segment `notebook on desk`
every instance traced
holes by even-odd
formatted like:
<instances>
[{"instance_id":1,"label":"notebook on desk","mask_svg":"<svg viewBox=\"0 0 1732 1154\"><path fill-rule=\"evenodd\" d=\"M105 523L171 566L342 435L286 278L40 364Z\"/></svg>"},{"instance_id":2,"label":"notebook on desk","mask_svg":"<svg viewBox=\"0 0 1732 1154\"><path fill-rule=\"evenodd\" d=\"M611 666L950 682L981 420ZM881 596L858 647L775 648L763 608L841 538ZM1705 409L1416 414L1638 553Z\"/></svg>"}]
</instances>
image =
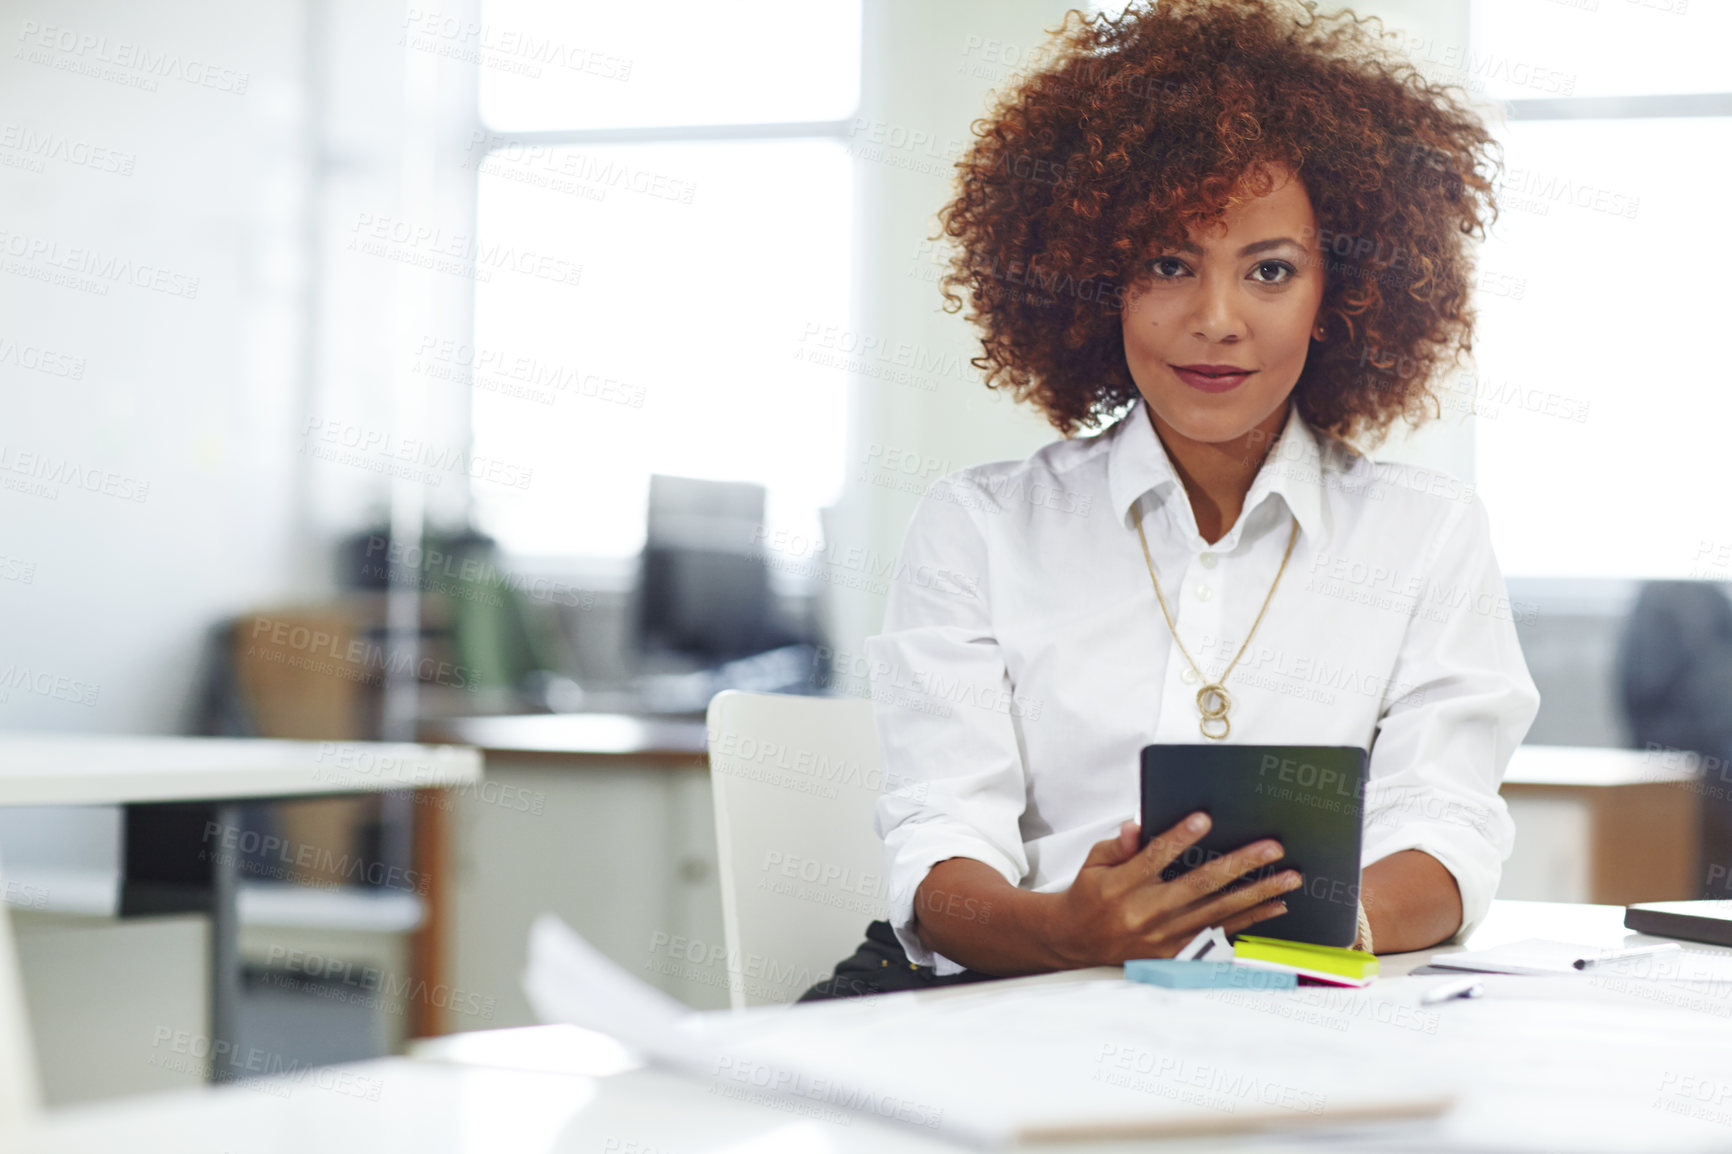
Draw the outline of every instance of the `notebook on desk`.
<instances>
[{"instance_id":1,"label":"notebook on desk","mask_svg":"<svg viewBox=\"0 0 1732 1154\"><path fill-rule=\"evenodd\" d=\"M1633 904L1626 907L1624 926L1631 930L1657 936L1732 947L1732 900L1707 899Z\"/></svg>"}]
</instances>

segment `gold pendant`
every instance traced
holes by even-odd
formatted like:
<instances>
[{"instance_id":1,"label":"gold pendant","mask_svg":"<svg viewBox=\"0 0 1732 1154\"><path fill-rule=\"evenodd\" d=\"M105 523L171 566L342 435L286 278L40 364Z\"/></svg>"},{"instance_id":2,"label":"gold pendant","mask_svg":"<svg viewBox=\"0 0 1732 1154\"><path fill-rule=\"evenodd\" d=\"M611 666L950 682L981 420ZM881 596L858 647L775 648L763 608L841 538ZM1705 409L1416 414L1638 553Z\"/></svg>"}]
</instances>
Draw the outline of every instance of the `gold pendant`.
<instances>
[{"instance_id":1,"label":"gold pendant","mask_svg":"<svg viewBox=\"0 0 1732 1154\"><path fill-rule=\"evenodd\" d=\"M1204 736L1212 740L1224 740L1231 731L1227 715L1232 703L1229 695L1221 684L1204 685L1197 693L1197 703L1201 715L1199 727ZM1219 732L1210 731L1213 725L1219 725Z\"/></svg>"}]
</instances>

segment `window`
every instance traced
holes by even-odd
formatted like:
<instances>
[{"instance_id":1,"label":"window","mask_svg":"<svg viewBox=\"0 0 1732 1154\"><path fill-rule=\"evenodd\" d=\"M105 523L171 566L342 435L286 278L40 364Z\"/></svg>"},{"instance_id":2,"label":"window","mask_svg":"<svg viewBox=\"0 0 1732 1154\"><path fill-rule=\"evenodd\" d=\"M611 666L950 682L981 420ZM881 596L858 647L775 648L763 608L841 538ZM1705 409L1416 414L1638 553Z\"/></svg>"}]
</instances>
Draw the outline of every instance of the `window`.
<instances>
[{"instance_id":1,"label":"window","mask_svg":"<svg viewBox=\"0 0 1732 1154\"><path fill-rule=\"evenodd\" d=\"M1723 431L1732 421L1732 397L1716 341L1731 298L1719 274L1725 186L1732 177L1732 64L1723 49L1732 39L1732 7L1681 0L1475 0L1473 52L1444 66L1442 46L1409 45L1410 54L1434 77L1464 84L1471 94L1509 102L1500 218L1482 252L1476 378L1461 380L1459 394L1474 401L1478 488L1490 510L1499 562L1511 577L1732 579L1732 496Z\"/></svg>"},{"instance_id":2,"label":"window","mask_svg":"<svg viewBox=\"0 0 1732 1154\"><path fill-rule=\"evenodd\" d=\"M848 125L859 100L859 5L743 0L660 4L652 22L634 7L489 0L482 21L477 242L480 251L514 254L501 271L476 277L472 407L475 455L529 471L528 485L475 485L476 521L516 554L624 558L640 549L651 473L766 484L770 527L817 534L817 510L840 497L847 375L803 356L812 326L849 315L853 214Z\"/></svg>"}]
</instances>

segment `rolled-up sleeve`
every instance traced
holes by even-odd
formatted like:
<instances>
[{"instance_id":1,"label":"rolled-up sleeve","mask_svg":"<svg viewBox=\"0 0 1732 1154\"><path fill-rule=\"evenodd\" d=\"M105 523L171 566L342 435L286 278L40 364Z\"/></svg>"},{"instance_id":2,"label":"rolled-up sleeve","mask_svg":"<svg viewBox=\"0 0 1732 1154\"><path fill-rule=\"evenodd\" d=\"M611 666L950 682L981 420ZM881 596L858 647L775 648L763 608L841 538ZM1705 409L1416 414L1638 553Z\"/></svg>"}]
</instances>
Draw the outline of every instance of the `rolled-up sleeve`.
<instances>
[{"instance_id":1,"label":"rolled-up sleeve","mask_svg":"<svg viewBox=\"0 0 1732 1154\"><path fill-rule=\"evenodd\" d=\"M931 485L916 510L893 573L882 632L866 640L877 734L888 788L876 807L876 830L884 840L890 925L911 960L949 975L965 968L925 947L916 934L915 892L933 864L958 856L985 862L1015 886L1029 873L1019 822L1027 800L1024 765L1010 710L1014 707L1013 689L994 631L987 596L987 543L978 519L986 498L964 473L943 477Z\"/></svg>"},{"instance_id":2,"label":"rolled-up sleeve","mask_svg":"<svg viewBox=\"0 0 1732 1154\"><path fill-rule=\"evenodd\" d=\"M1453 874L1460 891L1464 919L1454 937L1466 937L1485 918L1514 841L1514 825L1499 790L1507 764L1536 716L1540 697L1525 665L1516 630L1517 615L1492 551L1487 513L1476 496L1453 509L1434 539L1420 571L1426 576L1402 643L1371 752L1365 804L1364 866L1407 848L1429 853Z\"/></svg>"}]
</instances>

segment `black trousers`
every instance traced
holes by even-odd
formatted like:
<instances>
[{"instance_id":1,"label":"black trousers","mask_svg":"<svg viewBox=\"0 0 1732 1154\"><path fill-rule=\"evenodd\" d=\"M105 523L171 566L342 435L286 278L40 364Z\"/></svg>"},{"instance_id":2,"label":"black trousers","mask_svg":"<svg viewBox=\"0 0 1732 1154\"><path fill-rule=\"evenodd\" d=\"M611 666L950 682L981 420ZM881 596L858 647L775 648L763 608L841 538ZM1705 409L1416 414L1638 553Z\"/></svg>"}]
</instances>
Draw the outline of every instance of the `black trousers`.
<instances>
[{"instance_id":1,"label":"black trousers","mask_svg":"<svg viewBox=\"0 0 1732 1154\"><path fill-rule=\"evenodd\" d=\"M831 978L815 985L795 1000L802 1003L837 998L924 989L994 980L998 977L971 970L940 977L934 968L918 966L910 962L888 922L880 920L869 923L865 939L853 955L836 965Z\"/></svg>"}]
</instances>

